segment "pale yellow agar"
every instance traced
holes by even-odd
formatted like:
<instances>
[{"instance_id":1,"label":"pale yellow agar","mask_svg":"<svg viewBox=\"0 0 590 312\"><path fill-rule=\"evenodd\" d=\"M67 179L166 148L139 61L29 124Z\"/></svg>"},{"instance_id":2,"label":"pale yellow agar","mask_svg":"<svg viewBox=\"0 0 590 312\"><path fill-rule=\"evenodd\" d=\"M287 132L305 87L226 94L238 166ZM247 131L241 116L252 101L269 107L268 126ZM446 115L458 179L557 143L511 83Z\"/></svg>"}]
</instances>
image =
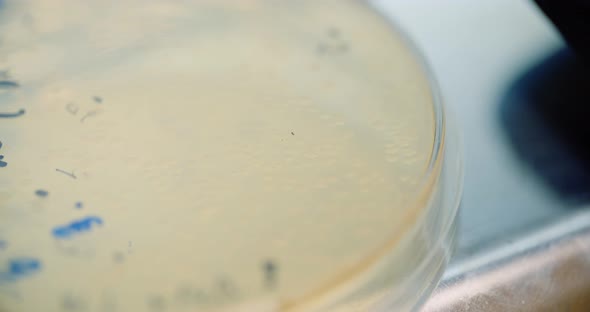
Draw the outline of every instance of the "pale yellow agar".
<instances>
[{"instance_id":1,"label":"pale yellow agar","mask_svg":"<svg viewBox=\"0 0 590 312\"><path fill-rule=\"evenodd\" d=\"M0 12L0 66L22 87L2 94L0 112L27 109L20 118L0 119L1 152L9 166L0 169L0 238L8 244L0 253L0 272L7 271L10 261L22 256L40 260L41 269L14 281L0 283L0 310L5 311L63 311L76 306L82 311L260 311L273 311L295 306L362 272L368 259L412 227L420 208L414 203L425 194L423 182L431 160L435 128L433 101L428 80L411 50L386 22L359 1L195 1L7 0ZM104 223L61 239L52 235L53 229L90 216L100 217ZM39 188L49 193L44 198L34 194Z\"/></svg>"}]
</instances>

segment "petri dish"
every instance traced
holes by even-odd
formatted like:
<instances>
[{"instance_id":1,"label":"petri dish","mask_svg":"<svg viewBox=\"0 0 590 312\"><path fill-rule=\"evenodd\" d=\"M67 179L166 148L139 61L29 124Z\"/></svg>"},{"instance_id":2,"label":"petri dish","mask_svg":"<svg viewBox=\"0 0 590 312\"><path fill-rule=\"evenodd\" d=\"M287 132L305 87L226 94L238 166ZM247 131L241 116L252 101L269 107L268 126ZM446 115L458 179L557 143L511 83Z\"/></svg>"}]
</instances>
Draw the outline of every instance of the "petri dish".
<instances>
[{"instance_id":1,"label":"petri dish","mask_svg":"<svg viewBox=\"0 0 590 312\"><path fill-rule=\"evenodd\" d=\"M400 311L416 309L434 287L452 252L456 214L461 186L461 157L456 133L445 113L435 85L416 52L400 32L365 2L348 0L304 1L254 0L230 1L96 1L84 0L26 1L6 0L0 2L0 311Z\"/></svg>"}]
</instances>

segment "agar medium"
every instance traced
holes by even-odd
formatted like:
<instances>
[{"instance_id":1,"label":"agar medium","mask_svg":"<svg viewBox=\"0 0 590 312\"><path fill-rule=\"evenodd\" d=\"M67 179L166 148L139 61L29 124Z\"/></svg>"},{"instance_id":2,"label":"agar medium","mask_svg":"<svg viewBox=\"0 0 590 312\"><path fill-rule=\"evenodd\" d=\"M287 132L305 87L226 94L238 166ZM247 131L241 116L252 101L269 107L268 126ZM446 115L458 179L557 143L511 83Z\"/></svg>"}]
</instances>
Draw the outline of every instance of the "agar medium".
<instances>
[{"instance_id":1,"label":"agar medium","mask_svg":"<svg viewBox=\"0 0 590 312\"><path fill-rule=\"evenodd\" d=\"M401 34L364 3L357 1L138 1L7 1L0 8L0 137L1 145L0 198L0 308L4 311L399 311L413 309L433 288L451 253L460 177L459 150L435 89L419 58Z\"/></svg>"}]
</instances>

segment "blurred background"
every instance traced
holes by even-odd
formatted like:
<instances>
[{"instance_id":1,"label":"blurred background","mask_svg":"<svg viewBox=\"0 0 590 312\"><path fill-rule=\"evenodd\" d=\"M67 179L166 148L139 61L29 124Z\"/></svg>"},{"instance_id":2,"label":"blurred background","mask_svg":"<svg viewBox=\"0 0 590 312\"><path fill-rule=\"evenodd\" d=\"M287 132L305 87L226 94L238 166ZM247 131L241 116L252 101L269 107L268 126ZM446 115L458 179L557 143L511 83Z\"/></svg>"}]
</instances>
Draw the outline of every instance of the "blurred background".
<instances>
[{"instance_id":1,"label":"blurred background","mask_svg":"<svg viewBox=\"0 0 590 312\"><path fill-rule=\"evenodd\" d=\"M469 1L465 0L441 1L383 1L374 2L400 24L417 44L430 64L439 83L446 104L462 129L465 157L465 181L461 215L460 240L457 258L464 257L490 245L504 242L518 232L537 227L580 209L590 197L590 177L585 169L584 136L576 134L574 129L584 132L583 117L575 113L586 111L587 97L582 94L584 79L574 57L555 28L532 1Z\"/></svg>"},{"instance_id":2,"label":"blurred background","mask_svg":"<svg viewBox=\"0 0 590 312\"><path fill-rule=\"evenodd\" d=\"M581 60L566 44L556 27L533 1L519 0L474 1L462 0L437 1L433 0L399 1L378 0L373 2L387 15L397 21L424 53L439 83L446 103L462 130L465 156L465 180L457 252L440 288L455 288L450 291L440 291L427 306L428 311L438 311L453 298L468 302L448 311L588 311L588 305L565 305L563 299L548 300L553 295L567 297L580 303L579 294L588 294L588 260L590 256L587 234L589 221L587 207L590 197L590 154L588 118L588 92L590 83ZM585 37L578 38L582 43L589 42L590 4L586 1L568 1L561 6L553 2L553 12L577 6L574 11L578 16L561 16L568 27L586 31ZM582 281L575 286L576 296L563 294L566 288L558 270L566 262L573 270L569 279ZM471 293L484 283L486 289L495 288L494 295L485 295L485 304L456 284L470 284ZM571 251L577 262L573 265L555 254L564 244L573 242ZM522 273L525 267L537 267L535 257L547 260L534 272ZM530 281L524 282L516 277L521 275ZM519 292L518 296L510 296L509 292ZM493 300L505 303L493 306ZM496 285L506 282L510 287ZM481 282L485 274L488 282ZM532 301L544 303L535 306Z\"/></svg>"}]
</instances>

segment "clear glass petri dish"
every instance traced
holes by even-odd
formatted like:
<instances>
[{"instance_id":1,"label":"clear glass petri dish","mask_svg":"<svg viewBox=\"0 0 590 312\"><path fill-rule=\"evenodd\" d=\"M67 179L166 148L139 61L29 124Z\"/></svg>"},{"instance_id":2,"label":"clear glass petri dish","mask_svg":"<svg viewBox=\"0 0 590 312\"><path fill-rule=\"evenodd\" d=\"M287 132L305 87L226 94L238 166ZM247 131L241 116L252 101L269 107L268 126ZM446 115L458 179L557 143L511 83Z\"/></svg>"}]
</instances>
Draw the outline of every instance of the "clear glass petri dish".
<instances>
[{"instance_id":1,"label":"clear glass petri dish","mask_svg":"<svg viewBox=\"0 0 590 312\"><path fill-rule=\"evenodd\" d=\"M25 1L0 0L0 311L410 311L416 309L436 285L453 249L455 222L461 187L461 158L457 133L444 110L436 84L408 39L364 2L351 0L301 1L257 0L227 1L93 1L87 0Z\"/></svg>"}]
</instances>

